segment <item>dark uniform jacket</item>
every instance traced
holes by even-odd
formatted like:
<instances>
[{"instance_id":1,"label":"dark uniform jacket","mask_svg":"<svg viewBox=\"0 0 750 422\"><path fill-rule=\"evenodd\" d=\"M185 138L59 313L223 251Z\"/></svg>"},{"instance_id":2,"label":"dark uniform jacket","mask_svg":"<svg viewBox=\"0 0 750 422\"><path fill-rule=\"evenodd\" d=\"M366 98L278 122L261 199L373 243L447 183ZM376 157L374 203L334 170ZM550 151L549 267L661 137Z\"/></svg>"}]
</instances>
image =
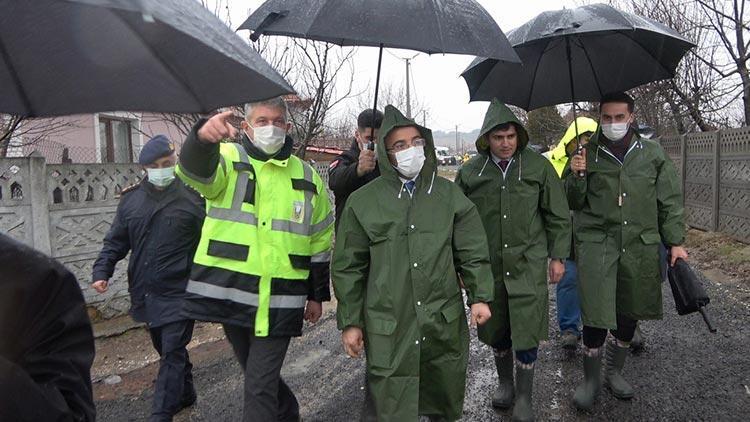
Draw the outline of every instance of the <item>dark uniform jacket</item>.
<instances>
[{"instance_id":1,"label":"dark uniform jacket","mask_svg":"<svg viewBox=\"0 0 750 422\"><path fill-rule=\"evenodd\" d=\"M352 193L369 182L380 176L380 171L377 165L373 171L361 177L358 176L356 171L360 152L359 143L354 139L349 150L344 152L335 158L329 166L329 187L333 192L335 196L335 225L337 227L347 199Z\"/></svg>"},{"instance_id":2,"label":"dark uniform jacket","mask_svg":"<svg viewBox=\"0 0 750 422\"><path fill-rule=\"evenodd\" d=\"M94 338L80 287L74 276L56 261L1 234L0 236L0 421L94 421L95 415L90 374L90 370L94 357Z\"/></svg>"},{"instance_id":3,"label":"dark uniform jacket","mask_svg":"<svg viewBox=\"0 0 750 422\"><path fill-rule=\"evenodd\" d=\"M150 183L145 180L123 193L112 225L104 240L104 246L93 266L93 281L110 278L114 272L115 264L132 251L128 267L128 279L131 302L130 313L134 320L148 323L150 327L156 327L182 319L180 313L195 251L199 242L205 211L204 201L197 192L188 187L178 178L165 189L160 192Z\"/></svg>"}]
</instances>

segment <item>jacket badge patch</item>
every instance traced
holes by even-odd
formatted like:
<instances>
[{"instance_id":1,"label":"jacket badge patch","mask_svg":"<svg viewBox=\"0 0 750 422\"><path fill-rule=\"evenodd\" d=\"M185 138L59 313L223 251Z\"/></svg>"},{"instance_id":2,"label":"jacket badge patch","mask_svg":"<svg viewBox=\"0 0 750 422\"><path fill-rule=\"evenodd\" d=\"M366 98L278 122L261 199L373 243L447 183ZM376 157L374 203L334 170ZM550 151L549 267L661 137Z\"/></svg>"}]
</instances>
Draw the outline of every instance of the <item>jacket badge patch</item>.
<instances>
[{"instance_id":1,"label":"jacket badge patch","mask_svg":"<svg viewBox=\"0 0 750 422\"><path fill-rule=\"evenodd\" d=\"M302 223L304 216L304 203L300 201L295 201L293 205L293 213L292 220L298 223Z\"/></svg>"}]
</instances>

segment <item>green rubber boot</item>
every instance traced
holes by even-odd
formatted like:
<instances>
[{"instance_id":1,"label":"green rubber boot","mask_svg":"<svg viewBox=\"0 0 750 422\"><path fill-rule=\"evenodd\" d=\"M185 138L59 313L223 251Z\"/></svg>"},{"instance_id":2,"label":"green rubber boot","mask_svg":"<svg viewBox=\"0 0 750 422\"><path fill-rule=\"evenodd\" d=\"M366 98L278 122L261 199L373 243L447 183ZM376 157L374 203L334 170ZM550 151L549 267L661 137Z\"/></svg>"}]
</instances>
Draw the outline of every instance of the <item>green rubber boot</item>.
<instances>
[{"instance_id":1,"label":"green rubber boot","mask_svg":"<svg viewBox=\"0 0 750 422\"><path fill-rule=\"evenodd\" d=\"M492 397L492 406L498 408L507 409L512 405L514 396L513 367L513 352L509 349L504 351L495 351L495 360L498 376L498 388Z\"/></svg>"},{"instance_id":2,"label":"green rubber boot","mask_svg":"<svg viewBox=\"0 0 750 422\"><path fill-rule=\"evenodd\" d=\"M574 403L576 407L582 410L591 410L601 389L601 353L600 351L594 356L584 355L583 363L584 373L584 380L576 389L574 396Z\"/></svg>"},{"instance_id":3,"label":"green rubber boot","mask_svg":"<svg viewBox=\"0 0 750 422\"><path fill-rule=\"evenodd\" d=\"M622 372L626 358L630 348L629 345L625 347L620 347L615 340L607 343L604 383L611 391L614 396L619 399L631 399L634 395L634 391L631 385L622 377Z\"/></svg>"},{"instance_id":4,"label":"green rubber boot","mask_svg":"<svg viewBox=\"0 0 750 422\"><path fill-rule=\"evenodd\" d=\"M512 421L523 422L534 421L534 416L532 404L532 394L534 367L532 364L531 368L524 368L520 365L516 365L515 393L516 395L515 403L513 407L512 417Z\"/></svg>"}]
</instances>

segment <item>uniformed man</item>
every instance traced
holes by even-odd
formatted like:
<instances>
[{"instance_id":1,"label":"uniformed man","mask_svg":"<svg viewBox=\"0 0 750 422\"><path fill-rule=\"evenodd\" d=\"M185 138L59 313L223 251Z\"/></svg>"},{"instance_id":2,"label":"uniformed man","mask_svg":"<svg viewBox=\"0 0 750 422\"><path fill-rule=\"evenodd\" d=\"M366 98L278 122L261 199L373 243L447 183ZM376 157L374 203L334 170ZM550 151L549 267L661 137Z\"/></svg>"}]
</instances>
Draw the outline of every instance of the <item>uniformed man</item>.
<instances>
[{"instance_id":1,"label":"uniformed man","mask_svg":"<svg viewBox=\"0 0 750 422\"><path fill-rule=\"evenodd\" d=\"M330 300L329 277L330 252L334 218L326 189L320 177L311 166L292 154L293 140L287 134L291 127L285 102L279 98L246 105L239 144L220 141L237 136L237 130L228 123L233 112L229 111L198 122L186 139L179 162L178 175L206 197L207 214L187 290L191 295L185 308L186 314L197 319L223 323L226 334L245 373L243 421L295 421L299 419L299 406L293 393L280 377L280 371L291 337L301 335L303 318L314 323L321 317L322 302Z\"/></svg>"},{"instance_id":2,"label":"uniformed man","mask_svg":"<svg viewBox=\"0 0 750 422\"><path fill-rule=\"evenodd\" d=\"M180 315L192 259L200 237L200 231L205 212L203 201L197 193L175 178L175 167L177 160L173 143L161 134L147 142L138 157L147 174L142 182L123 191L112 226L104 240L104 245L93 267L93 288L100 293L106 292L117 262L131 252L128 270L128 279L131 302L130 313L134 320L147 323L154 347L160 356L160 367L155 385L151 421L171 421L173 415L183 408L192 405L196 399L191 370L191 365L186 347L192 336L194 321Z\"/></svg>"}]
</instances>

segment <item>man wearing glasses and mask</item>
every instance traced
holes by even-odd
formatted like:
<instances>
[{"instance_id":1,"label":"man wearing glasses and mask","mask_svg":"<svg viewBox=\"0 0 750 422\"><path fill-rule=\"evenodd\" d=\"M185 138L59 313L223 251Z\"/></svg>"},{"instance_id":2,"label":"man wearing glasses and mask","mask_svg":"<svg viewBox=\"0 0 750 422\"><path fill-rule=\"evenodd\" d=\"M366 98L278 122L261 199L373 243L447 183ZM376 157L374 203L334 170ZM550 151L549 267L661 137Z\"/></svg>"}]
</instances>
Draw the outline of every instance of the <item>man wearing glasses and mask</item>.
<instances>
[{"instance_id":1,"label":"man wearing glasses and mask","mask_svg":"<svg viewBox=\"0 0 750 422\"><path fill-rule=\"evenodd\" d=\"M337 318L345 351L352 357L358 357L364 349L367 356L367 374L378 420L417 420L419 414L435 420L457 420L462 414L469 339L458 272L463 278L473 323L483 324L490 316L487 303L494 297L485 237L480 219L474 206L453 183L436 175L437 163L431 131L404 117L400 111L390 105L386 107L379 137L378 160L381 176L353 193L345 206L338 229L331 276L338 301Z\"/></svg>"},{"instance_id":2,"label":"man wearing glasses and mask","mask_svg":"<svg viewBox=\"0 0 750 422\"><path fill-rule=\"evenodd\" d=\"M330 300L329 269L333 216L326 188L317 172L292 153L293 141L288 135L287 106L281 97L247 105L238 144L221 141L237 137L237 130L228 123L233 112L229 111L198 122L184 143L177 172L184 181L205 196L207 203L207 214L187 288L186 315L195 319L221 323L245 374L243 421L299 420L299 405L293 393L280 377L280 371L291 337L302 335L303 318L315 324L322 314L322 301Z\"/></svg>"}]
</instances>

